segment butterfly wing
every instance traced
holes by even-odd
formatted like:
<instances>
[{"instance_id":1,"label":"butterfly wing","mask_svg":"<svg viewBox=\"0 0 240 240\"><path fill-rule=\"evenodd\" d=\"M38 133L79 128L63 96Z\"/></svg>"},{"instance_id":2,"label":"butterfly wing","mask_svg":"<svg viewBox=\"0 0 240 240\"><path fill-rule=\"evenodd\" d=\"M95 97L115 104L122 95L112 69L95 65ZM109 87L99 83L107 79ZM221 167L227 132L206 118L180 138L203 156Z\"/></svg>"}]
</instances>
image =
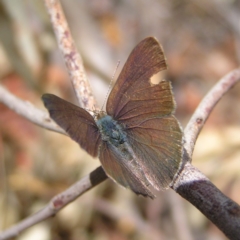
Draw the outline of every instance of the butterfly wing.
<instances>
[{"instance_id":1,"label":"butterfly wing","mask_svg":"<svg viewBox=\"0 0 240 240\"><path fill-rule=\"evenodd\" d=\"M67 132L72 139L79 143L81 147L94 157L98 156L98 148L101 141L100 134L96 124L92 116L85 110L62 99L52 94L44 94L42 97L45 106L48 110L52 119L61 127Z\"/></svg>"},{"instance_id":2,"label":"butterfly wing","mask_svg":"<svg viewBox=\"0 0 240 240\"><path fill-rule=\"evenodd\" d=\"M130 125L152 117L163 116L171 114L174 110L175 106L172 96L170 82L164 81L157 85L152 85L150 82L150 78L155 74L162 70L166 69L167 67L163 51L157 40L153 36L145 39L137 45L131 53L120 74L112 90L107 102L107 113L117 120L122 122L126 122Z\"/></svg>"},{"instance_id":3,"label":"butterfly wing","mask_svg":"<svg viewBox=\"0 0 240 240\"><path fill-rule=\"evenodd\" d=\"M116 182L121 185L130 189L137 194L150 197L150 198L154 198L154 197L153 193L149 190L149 186L150 184L146 178L145 177L144 173L142 173L139 169L138 163L133 160L130 162L131 161L126 161L121 155L117 154L117 153L116 149L113 149L114 147L106 142L103 142L103 143L100 148L100 155L99 157L103 167L107 175Z\"/></svg>"},{"instance_id":4,"label":"butterfly wing","mask_svg":"<svg viewBox=\"0 0 240 240\"><path fill-rule=\"evenodd\" d=\"M172 92L170 81L162 81L156 85L151 84L150 79L153 75L166 68L166 64L163 52L161 47L155 38L150 37L145 39L137 45L130 55L109 97L107 104L107 114L112 115L115 120L123 126L127 134L128 140L137 158L142 170L151 184L157 189L166 188L172 181L180 165L182 157L182 130L176 118L172 115L175 109L175 103Z\"/></svg>"},{"instance_id":5,"label":"butterfly wing","mask_svg":"<svg viewBox=\"0 0 240 240\"><path fill-rule=\"evenodd\" d=\"M128 138L130 146L131 145L140 165L144 172L146 177L151 183L153 187L159 190L165 188L167 188L172 181L175 175L178 170L181 160L182 156L182 133L181 128L178 123L174 116L166 116L168 117L148 119L137 126L127 129L126 131Z\"/></svg>"}]
</instances>

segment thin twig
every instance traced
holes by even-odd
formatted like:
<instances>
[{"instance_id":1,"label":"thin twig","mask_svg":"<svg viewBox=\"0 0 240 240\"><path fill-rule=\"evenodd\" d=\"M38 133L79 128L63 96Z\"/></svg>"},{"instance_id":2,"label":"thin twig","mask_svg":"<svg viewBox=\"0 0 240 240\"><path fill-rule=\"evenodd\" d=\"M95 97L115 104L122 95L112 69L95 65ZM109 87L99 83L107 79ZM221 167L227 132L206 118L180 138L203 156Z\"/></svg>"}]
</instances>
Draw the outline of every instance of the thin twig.
<instances>
[{"instance_id":1,"label":"thin twig","mask_svg":"<svg viewBox=\"0 0 240 240\"><path fill-rule=\"evenodd\" d=\"M26 229L54 215L60 210L68 204L73 201L78 197L86 192L90 189L107 179L107 177L105 173L101 167L99 167L90 174L86 176L79 181L63 192L55 196L43 209L31 216L25 219L4 232L0 233L0 240L3 240L15 237L21 232Z\"/></svg>"},{"instance_id":2,"label":"thin twig","mask_svg":"<svg viewBox=\"0 0 240 240\"><path fill-rule=\"evenodd\" d=\"M43 111L33 106L30 102L22 100L23 99L18 98L12 94L6 89L0 85L0 101L12 110L24 117L30 121L40 126L49 130L64 134L66 134L64 130L59 127L49 116L50 115L46 112L48 111Z\"/></svg>"},{"instance_id":3,"label":"thin twig","mask_svg":"<svg viewBox=\"0 0 240 240\"><path fill-rule=\"evenodd\" d=\"M82 59L76 48L69 28L64 14L60 2L57 0L45 0L45 3L51 18L51 20L55 33L56 37L58 41L58 45L63 55L67 69L69 73L78 101L81 107L92 110L96 109L96 103L91 90L83 65Z\"/></svg>"},{"instance_id":4,"label":"thin twig","mask_svg":"<svg viewBox=\"0 0 240 240\"><path fill-rule=\"evenodd\" d=\"M237 68L229 73L219 80L219 81L208 93L201 102L192 116L186 127L184 131L185 141L185 142L184 146L189 156L191 157L194 149L195 143L200 132L211 112L220 99L222 98L225 93L229 91L229 89L233 87L240 79L240 68Z\"/></svg>"}]
</instances>

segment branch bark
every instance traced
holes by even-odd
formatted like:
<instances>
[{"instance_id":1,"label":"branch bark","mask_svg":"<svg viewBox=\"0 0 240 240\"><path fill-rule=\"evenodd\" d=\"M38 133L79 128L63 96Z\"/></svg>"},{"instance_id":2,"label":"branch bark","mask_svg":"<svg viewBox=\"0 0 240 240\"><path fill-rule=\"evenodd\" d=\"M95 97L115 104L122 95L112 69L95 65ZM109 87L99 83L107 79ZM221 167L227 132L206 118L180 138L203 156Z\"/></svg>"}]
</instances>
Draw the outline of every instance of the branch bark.
<instances>
[{"instance_id":1,"label":"branch bark","mask_svg":"<svg viewBox=\"0 0 240 240\"><path fill-rule=\"evenodd\" d=\"M23 99L18 98L12 94L6 89L2 86L0 84L0 102L1 102L6 105L6 106L20 115L24 117L33 123L37 124L39 126L47 129L53 131L64 134L66 134L64 130L59 127L49 116L49 114L45 111L43 111L33 106L30 102L22 100Z\"/></svg>"},{"instance_id":2,"label":"branch bark","mask_svg":"<svg viewBox=\"0 0 240 240\"><path fill-rule=\"evenodd\" d=\"M199 170L192 166L190 162L187 162L184 167L184 169L179 176L178 180L175 184L173 188L178 194L191 203L197 208L210 220L230 239L239 239L240 235L240 206L232 200L226 196L202 174Z\"/></svg>"},{"instance_id":3,"label":"branch bark","mask_svg":"<svg viewBox=\"0 0 240 240\"><path fill-rule=\"evenodd\" d=\"M55 196L43 209L29 217L20 222L9 229L5 231L0 233L0 240L8 239L14 237L16 237L19 233L28 228L54 215L60 210L68 204L73 201L80 196L90 189L107 179L107 177L105 173L101 167L99 167L91 173L80 180L69 188L63 192Z\"/></svg>"},{"instance_id":4,"label":"branch bark","mask_svg":"<svg viewBox=\"0 0 240 240\"><path fill-rule=\"evenodd\" d=\"M217 84L211 89L201 102L195 111L187 125L184 131L185 141L184 147L191 158L197 138L201 130L209 116L211 112L215 106L220 100L226 92L228 92L230 88L231 88L239 81L240 77L240 68L237 68L224 76L223 78L219 80Z\"/></svg>"},{"instance_id":5,"label":"branch bark","mask_svg":"<svg viewBox=\"0 0 240 240\"><path fill-rule=\"evenodd\" d=\"M96 109L96 102L93 96L84 68L82 59L76 48L67 22L60 3L58 0L45 0L45 4L49 13L56 37L58 41L58 46L61 51L72 83L79 103L82 108L94 110Z\"/></svg>"}]
</instances>

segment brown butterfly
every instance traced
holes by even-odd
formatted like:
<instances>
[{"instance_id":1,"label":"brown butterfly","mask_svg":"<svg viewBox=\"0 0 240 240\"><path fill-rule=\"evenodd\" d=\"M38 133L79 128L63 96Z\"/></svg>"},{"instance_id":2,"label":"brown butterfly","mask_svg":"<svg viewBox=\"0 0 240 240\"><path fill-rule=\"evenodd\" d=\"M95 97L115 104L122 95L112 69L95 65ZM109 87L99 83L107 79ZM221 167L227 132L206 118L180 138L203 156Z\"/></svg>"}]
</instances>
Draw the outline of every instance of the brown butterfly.
<instances>
[{"instance_id":1,"label":"brown butterfly","mask_svg":"<svg viewBox=\"0 0 240 240\"><path fill-rule=\"evenodd\" d=\"M116 182L125 187L129 188L137 194L154 198L152 191L152 187L158 190L168 187L172 181L180 166L182 159L182 130L177 120L173 115L175 108L175 102L173 98L171 82L164 80L154 86L149 79L158 72L167 68L163 51L157 40L153 37L149 37L140 42L132 51L119 76L111 92L107 101L105 115L98 114L96 122L87 111L64 100L51 94L44 94L42 98L44 102L45 106L48 110L52 119L68 133L70 137L74 140L93 157L99 156L103 168L108 176Z\"/></svg>"}]
</instances>

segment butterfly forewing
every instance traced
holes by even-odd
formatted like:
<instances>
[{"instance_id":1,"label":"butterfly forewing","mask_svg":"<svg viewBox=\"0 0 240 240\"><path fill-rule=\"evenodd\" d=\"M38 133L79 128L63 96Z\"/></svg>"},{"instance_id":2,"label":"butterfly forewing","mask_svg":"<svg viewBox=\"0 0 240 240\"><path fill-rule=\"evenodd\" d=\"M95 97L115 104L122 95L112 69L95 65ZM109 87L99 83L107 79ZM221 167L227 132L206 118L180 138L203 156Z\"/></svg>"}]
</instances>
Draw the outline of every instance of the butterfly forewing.
<instances>
[{"instance_id":1,"label":"butterfly forewing","mask_svg":"<svg viewBox=\"0 0 240 240\"><path fill-rule=\"evenodd\" d=\"M82 148L85 149L88 153L94 157L96 157L98 153L98 148L101 141L100 134L96 124L93 118L87 111L64 100L52 94L44 94L42 97L45 106L49 111L51 118L61 127L67 132L72 139L79 143Z\"/></svg>"},{"instance_id":2,"label":"butterfly forewing","mask_svg":"<svg viewBox=\"0 0 240 240\"><path fill-rule=\"evenodd\" d=\"M152 76L162 70L166 69L167 67L163 52L161 47L156 39L151 37L145 39L137 45L131 53L120 74L111 92L107 102L107 113L117 120L131 118L138 113L138 116L144 115L150 118L156 116L161 116L165 114L170 114L174 108L174 103L171 95L167 95L169 99L162 99L165 103L158 102L165 87L168 88L167 84L151 86L150 79ZM167 104L168 105L167 109L161 111L161 107ZM159 103L157 108L156 102ZM142 119L134 119L140 121Z\"/></svg>"},{"instance_id":3,"label":"butterfly forewing","mask_svg":"<svg viewBox=\"0 0 240 240\"><path fill-rule=\"evenodd\" d=\"M122 109L119 113L118 119L121 123L125 123L129 126L139 123L147 119L158 117L163 117L172 114L175 108L175 103L172 95L171 86L170 82L163 80L158 85L150 86L150 83L148 83L149 86L144 87L133 92L129 98L129 100L126 105L124 105Z\"/></svg>"}]
</instances>

